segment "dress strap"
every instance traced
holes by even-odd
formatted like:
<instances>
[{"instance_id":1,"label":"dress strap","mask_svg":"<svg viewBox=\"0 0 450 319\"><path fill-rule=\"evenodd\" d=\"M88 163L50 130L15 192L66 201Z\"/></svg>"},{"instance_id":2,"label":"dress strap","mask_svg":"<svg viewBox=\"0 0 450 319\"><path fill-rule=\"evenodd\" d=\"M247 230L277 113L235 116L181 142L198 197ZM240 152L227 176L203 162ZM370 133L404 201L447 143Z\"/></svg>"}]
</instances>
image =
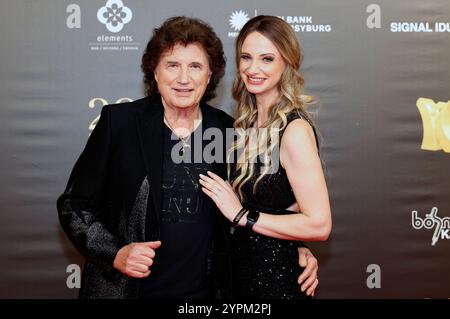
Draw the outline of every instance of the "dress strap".
<instances>
[{"instance_id":1,"label":"dress strap","mask_svg":"<svg viewBox=\"0 0 450 319\"><path fill-rule=\"evenodd\" d=\"M296 111L293 111L287 115L287 123L286 128L288 124L289 126L289 123L296 119L303 119L309 123L313 130L313 131L315 138L316 144L318 151L320 157L320 146L317 132L314 124L307 118L303 116ZM282 135L284 132L285 128L280 134L280 140L281 142Z\"/></svg>"}]
</instances>

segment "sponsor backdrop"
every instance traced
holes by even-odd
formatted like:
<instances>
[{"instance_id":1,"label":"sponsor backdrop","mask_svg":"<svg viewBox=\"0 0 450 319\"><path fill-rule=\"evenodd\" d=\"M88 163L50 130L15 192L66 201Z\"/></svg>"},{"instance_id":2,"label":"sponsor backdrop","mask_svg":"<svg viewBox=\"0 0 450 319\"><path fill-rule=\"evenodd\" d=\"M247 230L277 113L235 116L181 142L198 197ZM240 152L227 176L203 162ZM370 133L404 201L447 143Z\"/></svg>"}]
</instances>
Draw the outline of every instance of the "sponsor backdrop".
<instances>
[{"instance_id":1,"label":"sponsor backdrop","mask_svg":"<svg viewBox=\"0 0 450 319\"><path fill-rule=\"evenodd\" d=\"M320 101L312 108L321 133L322 155L326 168L334 221L333 231L329 242L310 244L320 263L320 286L317 292L318 298L450 298L450 59L450 9L448 0L372 1L295 0L265 1L179 1L97 0L49 1L3 1L0 13L0 102L0 297L25 298L72 298L77 296L83 259L73 247L59 227L55 201L64 188L71 170L98 118L102 105L141 98L144 94L139 61L153 28L175 14L201 18L212 25L223 42L228 59L227 72L213 105L232 113L233 106L230 91L235 69L233 62L234 41L242 25L251 17L261 14L278 15L291 24L301 41L305 59L302 67L308 91Z\"/></svg>"}]
</instances>

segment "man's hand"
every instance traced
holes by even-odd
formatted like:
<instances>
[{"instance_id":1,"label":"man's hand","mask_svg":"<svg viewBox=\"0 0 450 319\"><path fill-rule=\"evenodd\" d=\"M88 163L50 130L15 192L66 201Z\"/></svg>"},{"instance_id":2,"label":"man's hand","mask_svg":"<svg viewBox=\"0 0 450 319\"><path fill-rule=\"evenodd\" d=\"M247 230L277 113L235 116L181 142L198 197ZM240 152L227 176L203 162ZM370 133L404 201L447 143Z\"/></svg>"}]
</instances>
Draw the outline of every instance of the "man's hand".
<instances>
[{"instance_id":1,"label":"man's hand","mask_svg":"<svg viewBox=\"0 0 450 319\"><path fill-rule=\"evenodd\" d=\"M161 246L161 241L155 241L153 242L146 242L132 243L121 248L116 255L113 265L114 267L124 274L130 277L137 278L144 278L150 275L150 268L153 263L153 260L155 256L155 250Z\"/></svg>"},{"instance_id":2,"label":"man's hand","mask_svg":"<svg viewBox=\"0 0 450 319\"><path fill-rule=\"evenodd\" d=\"M305 268L301 275L299 276L298 281L299 285L301 285L301 292L306 291L306 295L310 295L314 297L315 293L315 289L316 289L319 283L317 275L318 267L318 262L317 260L308 248L301 247L298 248L299 254L299 265Z\"/></svg>"}]
</instances>

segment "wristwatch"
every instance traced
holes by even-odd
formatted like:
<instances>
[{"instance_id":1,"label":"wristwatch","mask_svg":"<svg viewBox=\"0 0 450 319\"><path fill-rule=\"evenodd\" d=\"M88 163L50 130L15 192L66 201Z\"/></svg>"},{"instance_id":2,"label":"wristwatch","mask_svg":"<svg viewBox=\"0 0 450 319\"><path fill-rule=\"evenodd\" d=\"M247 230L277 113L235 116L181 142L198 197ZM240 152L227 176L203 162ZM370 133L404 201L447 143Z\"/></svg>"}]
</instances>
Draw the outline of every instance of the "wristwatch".
<instances>
[{"instance_id":1,"label":"wristwatch","mask_svg":"<svg viewBox=\"0 0 450 319\"><path fill-rule=\"evenodd\" d=\"M260 215L260 212L256 210L250 209L246 217L247 219L247 221L245 227L249 229L252 229L254 225L257 221Z\"/></svg>"}]
</instances>

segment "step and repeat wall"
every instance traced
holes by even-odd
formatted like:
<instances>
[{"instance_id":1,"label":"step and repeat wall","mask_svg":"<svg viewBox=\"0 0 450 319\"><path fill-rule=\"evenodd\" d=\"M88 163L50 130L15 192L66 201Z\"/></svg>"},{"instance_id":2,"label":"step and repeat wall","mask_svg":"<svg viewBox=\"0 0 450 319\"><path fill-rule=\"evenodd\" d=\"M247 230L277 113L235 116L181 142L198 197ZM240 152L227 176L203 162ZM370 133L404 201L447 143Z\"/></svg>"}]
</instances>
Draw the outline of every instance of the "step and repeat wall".
<instances>
[{"instance_id":1,"label":"step and repeat wall","mask_svg":"<svg viewBox=\"0 0 450 319\"><path fill-rule=\"evenodd\" d=\"M309 244L319 261L320 285L316 294L318 298L450 298L450 42L450 3L446 0L375 1L353 0L206 1L82 0L63 1L47 0L1 1L0 26L0 298L75 298L78 293L83 259L71 244L59 226L55 201L64 189L70 172L99 116L103 105L139 99L145 95L139 60L154 28L171 16L182 15L197 17L211 24L223 42L228 61L226 74L220 85L218 95L211 104L232 114L234 105L230 93L234 72L234 43L239 31L248 19L261 14L280 16L292 26L301 41L304 55L302 70L306 80L306 90L319 100L311 109L320 130L321 147L333 214L333 230L328 242Z\"/></svg>"}]
</instances>

